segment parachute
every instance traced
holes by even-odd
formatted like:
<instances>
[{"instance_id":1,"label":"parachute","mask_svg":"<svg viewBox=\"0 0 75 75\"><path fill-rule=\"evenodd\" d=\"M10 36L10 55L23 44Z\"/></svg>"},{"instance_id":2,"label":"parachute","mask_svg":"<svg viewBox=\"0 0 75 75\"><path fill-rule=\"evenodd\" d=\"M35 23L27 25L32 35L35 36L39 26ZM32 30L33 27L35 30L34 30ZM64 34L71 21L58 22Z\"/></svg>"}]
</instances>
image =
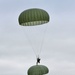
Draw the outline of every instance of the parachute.
<instances>
[{"instance_id":1,"label":"parachute","mask_svg":"<svg viewBox=\"0 0 75 75\"><path fill-rule=\"evenodd\" d=\"M32 8L32 9L28 9L24 11L19 15L19 18L18 17L19 25L24 26L24 29L25 27L28 27L28 29L26 28L25 30L27 29L28 30L26 33L27 37L32 46L32 42L34 42L32 41L31 36L33 36L33 34L31 34L32 31L31 30L28 30L30 26L31 27L30 29L32 29L32 30L36 30L36 31L33 32L36 32L41 30L41 32L40 33L42 33L43 32L43 36L44 36L45 30L46 27L44 28L44 30L41 29L39 30L39 28L41 28L41 27L38 27L38 29L37 28L34 28L35 26L43 25L49 22L50 18L49 18L49 14L44 10L43 9L39 9L39 8ZM40 48L38 49L39 46L34 49L33 49L36 55L36 56L39 56L40 50L42 48L43 40L45 39L42 37L41 41L42 40L41 42L38 41L39 43L38 45L40 45ZM28 33L28 31L31 31ZM28 35L31 35L31 36L28 36ZM36 36L36 34L34 34ZM35 46L33 47L34 48ZM32 26L32 27L31 26ZM32 29L33 28L33 29ZM36 30L37 29L37 30ZM28 33L28 34L27 34ZM38 36L37 36L38 37ZM36 41L36 40L35 40ZM35 51L36 50L36 51Z\"/></svg>"},{"instance_id":2,"label":"parachute","mask_svg":"<svg viewBox=\"0 0 75 75\"><path fill-rule=\"evenodd\" d=\"M28 70L28 75L40 75L47 74L49 71L47 67L43 65L33 65L35 66L31 66Z\"/></svg>"}]
</instances>

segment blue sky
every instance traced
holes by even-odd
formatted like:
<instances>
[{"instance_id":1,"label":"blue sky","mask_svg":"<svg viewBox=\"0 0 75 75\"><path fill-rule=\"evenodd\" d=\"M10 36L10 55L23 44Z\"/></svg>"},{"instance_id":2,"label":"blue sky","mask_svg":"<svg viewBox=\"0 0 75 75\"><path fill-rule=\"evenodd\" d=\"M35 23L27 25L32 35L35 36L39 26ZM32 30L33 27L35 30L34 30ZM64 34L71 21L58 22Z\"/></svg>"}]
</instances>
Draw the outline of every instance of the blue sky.
<instances>
[{"instance_id":1,"label":"blue sky","mask_svg":"<svg viewBox=\"0 0 75 75\"><path fill-rule=\"evenodd\" d=\"M0 75L23 75L27 74L27 71L30 66L35 65L36 61L36 59L35 55L30 46L27 39L24 34L22 30L23 28L20 27L18 23L18 17L21 12L27 9L32 8L40 8L45 10L49 13L50 17L50 22L48 24L47 30L46 32L45 41L43 49L41 53L41 64L47 65L50 71L49 75L75 75L75 0L51 0L53 1L49 0L48 1L46 0L27 0L0 0L0 34Z\"/></svg>"}]
</instances>

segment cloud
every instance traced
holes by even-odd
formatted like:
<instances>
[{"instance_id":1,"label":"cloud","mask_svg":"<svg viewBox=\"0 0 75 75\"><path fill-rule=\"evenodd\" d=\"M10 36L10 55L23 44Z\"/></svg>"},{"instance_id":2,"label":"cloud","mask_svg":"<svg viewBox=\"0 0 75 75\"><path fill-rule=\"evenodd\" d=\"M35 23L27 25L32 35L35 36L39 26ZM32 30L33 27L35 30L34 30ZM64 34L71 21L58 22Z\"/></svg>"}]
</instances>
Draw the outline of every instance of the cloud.
<instances>
[{"instance_id":1,"label":"cloud","mask_svg":"<svg viewBox=\"0 0 75 75\"><path fill-rule=\"evenodd\" d=\"M26 68L28 67L24 64L26 63L19 62L16 60L10 59L12 58L6 59L2 58L1 60L0 58L0 74L5 75L7 74L8 75L12 74L10 75L14 74L15 75L17 74L20 75L22 71L23 73L25 69Z\"/></svg>"}]
</instances>

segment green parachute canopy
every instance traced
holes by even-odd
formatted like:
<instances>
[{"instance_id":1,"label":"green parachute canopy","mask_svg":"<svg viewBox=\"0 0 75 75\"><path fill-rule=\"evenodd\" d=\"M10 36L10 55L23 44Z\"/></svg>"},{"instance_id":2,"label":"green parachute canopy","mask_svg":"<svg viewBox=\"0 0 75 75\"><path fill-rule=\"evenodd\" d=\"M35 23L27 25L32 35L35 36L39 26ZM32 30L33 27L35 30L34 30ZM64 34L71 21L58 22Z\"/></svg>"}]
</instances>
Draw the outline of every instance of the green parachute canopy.
<instances>
[{"instance_id":1,"label":"green parachute canopy","mask_svg":"<svg viewBox=\"0 0 75 75\"><path fill-rule=\"evenodd\" d=\"M47 74L49 71L47 67L43 65L35 65L31 67L28 69L28 75L40 75Z\"/></svg>"},{"instance_id":2,"label":"green parachute canopy","mask_svg":"<svg viewBox=\"0 0 75 75\"><path fill-rule=\"evenodd\" d=\"M23 26L32 26L39 25L49 22L49 15L45 10L36 8L31 8L33 9L28 9L24 11L19 15L19 19L17 20L19 20L19 24Z\"/></svg>"}]
</instances>

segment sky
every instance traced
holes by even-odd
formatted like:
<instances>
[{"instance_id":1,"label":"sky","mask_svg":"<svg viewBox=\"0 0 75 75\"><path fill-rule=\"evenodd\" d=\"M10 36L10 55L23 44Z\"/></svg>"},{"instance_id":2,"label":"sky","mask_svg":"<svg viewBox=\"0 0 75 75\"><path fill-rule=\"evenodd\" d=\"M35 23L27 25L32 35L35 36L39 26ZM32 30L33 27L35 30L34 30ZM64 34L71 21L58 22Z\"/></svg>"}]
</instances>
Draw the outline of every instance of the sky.
<instances>
[{"instance_id":1,"label":"sky","mask_svg":"<svg viewBox=\"0 0 75 75\"><path fill-rule=\"evenodd\" d=\"M18 18L21 12L27 9L34 8L40 8L45 10L49 13L50 17L50 21L51 22L47 23L47 28L44 40L44 42L40 57L41 58L41 62L40 64L47 66L49 68L49 72L48 75L75 75L75 0L0 0L0 35L0 75L27 75L27 71L31 66L36 64L36 58L35 54L30 45L28 42L28 38L26 37L24 28L20 26L18 22ZM37 42L38 41L41 39L39 39L35 41ZM28 34L31 35L31 32ZM37 36L40 37L40 36L41 35ZM35 40L33 43L34 44ZM40 31L42 31L41 29ZM35 45L34 46L35 48Z\"/></svg>"}]
</instances>

